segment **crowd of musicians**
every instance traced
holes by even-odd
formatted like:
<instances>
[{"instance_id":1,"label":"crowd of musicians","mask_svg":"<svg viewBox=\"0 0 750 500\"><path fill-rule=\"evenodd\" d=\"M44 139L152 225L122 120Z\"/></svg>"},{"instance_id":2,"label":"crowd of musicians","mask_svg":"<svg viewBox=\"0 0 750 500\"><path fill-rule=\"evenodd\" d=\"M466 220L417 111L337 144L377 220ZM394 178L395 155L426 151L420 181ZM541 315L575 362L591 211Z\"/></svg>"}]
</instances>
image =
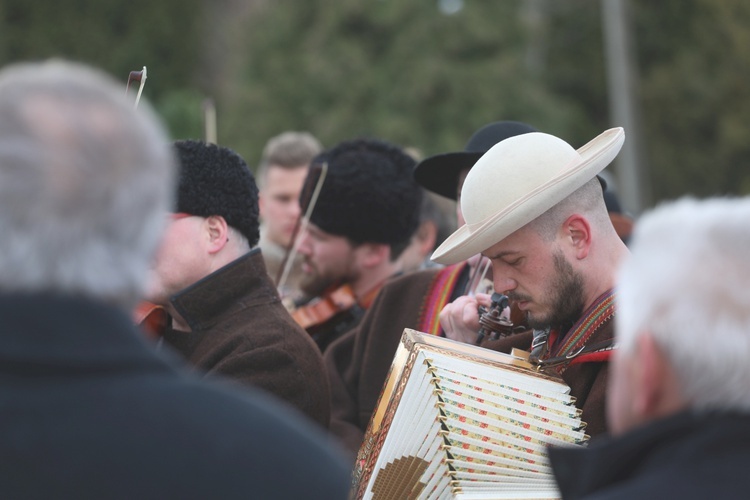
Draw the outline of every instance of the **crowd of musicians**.
<instances>
[{"instance_id":1,"label":"crowd of musicians","mask_svg":"<svg viewBox=\"0 0 750 500\"><path fill-rule=\"evenodd\" d=\"M467 132L466 148L423 158L415 149L374 137L348 137L324 146L310 132L284 132L269 140L259 159L243 158L230 148L192 138L171 139L145 99L136 108L120 82L93 68L61 61L11 65L0 72L0 250L0 495L4 498L348 498L353 466L405 328L505 353L526 350L541 369L560 376L571 391L591 439L588 447L550 447L549 456L562 498L735 498L746 494L750 430L750 199L683 199L663 204L633 220L620 208L605 169L617 156L628 132L615 126L579 146L545 132L545 125L498 120ZM507 296L509 307L499 312L513 327L492 332L481 319L493 306L493 292Z\"/></svg>"}]
</instances>

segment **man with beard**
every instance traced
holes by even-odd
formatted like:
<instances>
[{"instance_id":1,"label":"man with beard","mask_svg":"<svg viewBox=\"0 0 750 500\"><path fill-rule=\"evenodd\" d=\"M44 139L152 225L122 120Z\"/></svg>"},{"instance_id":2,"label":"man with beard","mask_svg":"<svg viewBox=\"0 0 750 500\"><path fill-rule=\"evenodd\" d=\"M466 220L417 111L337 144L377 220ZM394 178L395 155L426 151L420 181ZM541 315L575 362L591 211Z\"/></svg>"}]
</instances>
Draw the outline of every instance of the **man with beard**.
<instances>
[{"instance_id":1,"label":"man with beard","mask_svg":"<svg viewBox=\"0 0 750 500\"><path fill-rule=\"evenodd\" d=\"M298 250L304 259L302 269L305 274L299 286L312 299L292 313L310 333L323 351L335 339L358 324L362 316L386 281L401 271L400 255L409 244L412 235L418 226L422 192L412 176L415 160L398 147L383 141L371 139L360 139L341 143L317 156L313 161L300 201L304 213L310 203L314 203L308 223L299 236ZM334 314L321 318L304 314L321 304L329 304ZM320 187L318 198L308 195Z\"/></svg>"},{"instance_id":2,"label":"man with beard","mask_svg":"<svg viewBox=\"0 0 750 500\"><path fill-rule=\"evenodd\" d=\"M433 254L433 260L443 264L453 264L480 252L491 261L495 291L507 294L516 307L525 313L527 324L534 330L528 334L532 355L558 372L569 386L591 436L605 431L605 394L608 362L613 340L614 297L613 290L617 266L628 250L612 225L604 202L602 186L596 175L613 160L624 142L623 129L616 128L604 132L577 151L560 139L544 133L531 133L508 139L491 148L469 172L462 189L461 207L466 224L449 237ZM448 305L441 314L441 324L450 338L474 343L479 329L476 297L464 296ZM502 349L502 341L492 348Z\"/></svg>"},{"instance_id":3,"label":"man with beard","mask_svg":"<svg viewBox=\"0 0 750 500\"><path fill-rule=\"evenodd\" d=\"M300 215L300 210L298 201L310 162L323 148L317 139L308 132L287 131L272 138L266 144L256 175L259 191L259 206L261 222L259 243L268 272L274 282L279 279L283 260L292 242L293 234ZM301 259L297 258L293 262L283 283L276 283L282 297L298 297L301 275Z\"/></svg>"},{"instance_id":4,"label":"man with beard","mask_svg":"<svg viewBox=\"0 0 750 500\"><path fill-rule=\"evenodd\" d=\"M467 293L471 283L479 259L473 258L469 261L442 268L433 268L407 274L394 279L385 285L359 325L344 335L329 347L324 356L332 390L332 403L330 431L354 454L359 449L368 424L374 411L404 329L409 328L435 335L443 336L438 316L445 304ZM498 121L483 126L472 135L463 151L444 153L424 159L414 169L414 178L426 191L457 201L464 180L471 167L488 149L506 138L537 130L524 122ZM458 224L464 224L459 203L456 212ZM528 340L522 336L517 347L528 346Z\"/></svg>"},{"instance_id":5,"label":"man with beard","mask_svg":"<svg viewBox=\"0 0 750 500\"><path fill-rule=\"evenodd\" d=\"M631 244L632 253L617 272L617 349L613 354L607 409L612 437L591 443L587 448L551 448L550 459L563 499L663 499L745 498L750 484L746 463L750 448L750 296L747 285L750 280L750 266L747 255L750 244L750 198L717 198L702 200L687 198L659 206L638 220Z\"/></svg>"}]
</instances>

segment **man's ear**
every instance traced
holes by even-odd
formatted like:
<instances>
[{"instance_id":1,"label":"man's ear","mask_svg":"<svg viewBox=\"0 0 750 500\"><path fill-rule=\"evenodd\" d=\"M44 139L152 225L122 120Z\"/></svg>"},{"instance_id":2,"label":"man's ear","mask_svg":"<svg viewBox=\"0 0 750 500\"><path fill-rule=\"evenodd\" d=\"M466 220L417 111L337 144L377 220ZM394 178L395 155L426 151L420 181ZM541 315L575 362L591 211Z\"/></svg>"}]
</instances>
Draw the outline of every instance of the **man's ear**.
<instances>
[{"instance_id":1,"label":"man's ear","mask_svg":"<svg viewBox=\"0 0 750 500\"><path fill-rule=\"evenodd\" d=\"M577 259L582 259L587 257L590 250L592 240L591 227L589 221L583 216L579 214L574 214L565 221L562 226L563 235L565 239L565 243L572 246L574 254Z\"/></svg>"},{"instance_id":2,"label":"man's ear","mask_svg":"<svg viewBox=\"0 0 750 500\"><path fill-rule=\"evenodd\" d=\"M210 254L215 254L224 248L228 240L229 232L229 228L225 219L220 216L210 216L205 219L205 225L207 241L207 249Z\"/></svg>"},{"instance_id":3,"label":"man's ear","mask_svg":"<svg viewBox=\"0 0 750 500\"><path fill-rule=\"evenodd\" d=\"M378 243L365 243L358 245L355 249L356 259L363 268L372 268L378 266L381 262L386 262L390 260L391 250L389 245Z\"/></svg>"},{"instance_id":4,"label":"man's ear","mask_svg":"<svg viewBox=\"0 0 750 500\"><path fill-rule=\"evenodd\" d=\"M637 340L636 358L639 369L635 371L636 383L636 391L634 391L634 409L642 421L647 421L663 417L680 410L685 404L681 396L679 379L669 360L650 332L644 332Z\"/></svg>"}]
</instances>

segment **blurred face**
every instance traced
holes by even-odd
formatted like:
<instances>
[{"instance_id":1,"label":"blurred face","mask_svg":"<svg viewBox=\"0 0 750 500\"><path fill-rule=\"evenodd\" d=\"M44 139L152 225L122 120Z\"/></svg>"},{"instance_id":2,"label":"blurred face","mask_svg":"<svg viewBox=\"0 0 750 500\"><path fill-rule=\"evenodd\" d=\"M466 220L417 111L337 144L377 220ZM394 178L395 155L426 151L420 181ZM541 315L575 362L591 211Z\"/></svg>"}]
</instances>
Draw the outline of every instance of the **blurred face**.
<instances>
[{"instance_id":1,"label":"blurred face","mask_svg":"<svg viewBox=\"0 0 750 500\"><path fill-rule=\"evenodd\" d=\"M170 297L208 274L210 270L205 258L206 253L204 249L206 242L204 229L205 219L201 217L184 214L169 214L164 236L156 254L146 295L147 300L156 304L167 305Z\"/></svg>"},{"instance_id":2,"label":"blurred face","mask_svg":"<svg viewBox=\"0 0 750 500\"><path fill-rule=\"evenodd\" d=\"M263 221L267 237L273 242L286 248L290 246L294 228L300 215L299 198L302 187L307 174L307 166L289 169L276 166L269 166L267 173L264 186L259 195L259 201L260 215Z\"/></svg>"},{"instance_id":3,"label":"blurred face","mask_svg":"<svg viewBox=\"0 0 750 500\"><path fill-rule=\"evenodd\" d=\"M330 234L310 223L307 228L301 233L298 251L304 258L302 268L304 275L300 287L308 296L319 296L328 288L335 284L351 282L357 278L355 247L344 237Z\"/></svg>"},{"instance_id":4,"label":"blurred face","mask_svg":"<svg viewBox=\"0 0 750 500\"><path fill-rule=\"evenodd\" d=\"M505 293L516 306L526 314L528 324L533 328L541 329L549 326L567 329L581 316L585 305L583 294L583 277L575 271L556 242L545 241L535 232L527 228L522 228L482 253L492 261L494 289L499 292Z\"/></svg>"}]
</instances>

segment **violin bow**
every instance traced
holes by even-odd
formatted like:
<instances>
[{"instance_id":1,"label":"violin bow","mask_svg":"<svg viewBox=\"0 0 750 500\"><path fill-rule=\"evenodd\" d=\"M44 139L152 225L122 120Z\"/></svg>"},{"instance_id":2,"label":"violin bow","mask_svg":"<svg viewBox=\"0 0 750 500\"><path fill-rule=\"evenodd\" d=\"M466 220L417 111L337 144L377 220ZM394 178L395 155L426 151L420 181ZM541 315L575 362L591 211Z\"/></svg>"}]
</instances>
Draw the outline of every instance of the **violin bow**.
<instances>
[{"instance_id":1,"label":"violin bow","mask_svg":"<svg viewBox=\"0 0 750 500\"><path fill-rule=\"evenodd\" d=\"M143 69L139 71L131 71L129 74L126 86L126 95L129 89L131 81L139 82L139 89L138 89L134 106L137 108L140 100L147 76L147 70L146 66L143 66Z\"/></svg>"},{"instance_id":2,"label":"violin bow","mask_svg":"<svg viewBox=\"0 0 750 500\"><path fill-rule=\"evenodd\" d=\"M491 265L490 259L480 258L479 261L473 270L465 287L464 294L473 297L477 293L479 286L485 278Z\"/></svg>"},{"instance_id":3,"label":"violin bow","mask_svg":"<svg viewBox=\"0 0 750 500\"><path fill-rule=\"evenodd\" d=\"M277 289L281 290L287 279L294 261L294 257L296 256L299 244L299 240L298 235L307 228L312 211L316 203L327 173L328 165L324 163L311 167L311 169L320 167L320 173L311 196L307 205L304 216L299 219L292 236L292 246L285 256L282 265L280 274L277 278Z\"/></svg>"},{"instance_id":4,"label":"violin bow","mask_svg":"<svg viewBox=\"0 0 750 500\"><path fill-rule=\"evenodd\" d=\"M205 142L215 144L217 144L217 120L215 104L211 98L206 98L203 102L204 124L204 128Z\"/></svg>"}]
</instances>

